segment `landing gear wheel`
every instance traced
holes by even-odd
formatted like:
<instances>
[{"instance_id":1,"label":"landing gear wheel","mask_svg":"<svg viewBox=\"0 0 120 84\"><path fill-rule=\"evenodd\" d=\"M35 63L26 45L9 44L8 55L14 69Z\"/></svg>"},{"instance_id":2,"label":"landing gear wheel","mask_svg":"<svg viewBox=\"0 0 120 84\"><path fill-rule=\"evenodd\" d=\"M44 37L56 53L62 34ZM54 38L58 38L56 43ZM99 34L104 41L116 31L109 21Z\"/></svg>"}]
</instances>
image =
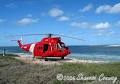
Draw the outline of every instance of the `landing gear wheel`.
<instances>
[{"instance_id":1,"label":"landing gear wheel","mask_svg":"<svg viewBox=\"0 0 120 84\"><path fill-rule=\"evenodd\" d=\"M36 57L34 56L32 60L33 61L35 61Z\"/></svg>"},{"instance_id":2,"label":"landing gear wheel","mask_svg":"<svg viewBox=\"0 0 120 84\"><path fill-rule=\"evenodd\" d=\"M65 57L61 57L62 61L64 58Z\"/></svg>"},{"instance_id":3,"label":"landing gear wheel","mask_svg":"<svg viewBox=\"0 0 120 84\"><path fill-rule=\"evenodd\" d=\"M45 58L45 61L48 61L48 58Z\"/></svg>"}]
</instances>

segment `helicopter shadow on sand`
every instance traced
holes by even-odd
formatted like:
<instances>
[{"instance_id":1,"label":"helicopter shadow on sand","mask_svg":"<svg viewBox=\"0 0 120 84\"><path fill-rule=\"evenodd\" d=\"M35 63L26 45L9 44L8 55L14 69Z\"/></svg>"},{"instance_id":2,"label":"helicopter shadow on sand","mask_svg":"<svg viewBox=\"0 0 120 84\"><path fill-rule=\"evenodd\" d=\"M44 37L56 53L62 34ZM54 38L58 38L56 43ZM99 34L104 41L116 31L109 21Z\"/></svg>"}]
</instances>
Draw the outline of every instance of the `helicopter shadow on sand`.
<instances>
[{"instance_id":1,"label":"helicopter shadow on sand","mask_svg":"<svg viewBox=\"0 0 120 84\"><path fill-rule=\"evenodd\" d=\"M69 61L73 59L71 58L67 58L63 59L57 58L44 58L46 59L40 58L36 58L40 60L51 61Z\"/></svg>"}]
</instances>

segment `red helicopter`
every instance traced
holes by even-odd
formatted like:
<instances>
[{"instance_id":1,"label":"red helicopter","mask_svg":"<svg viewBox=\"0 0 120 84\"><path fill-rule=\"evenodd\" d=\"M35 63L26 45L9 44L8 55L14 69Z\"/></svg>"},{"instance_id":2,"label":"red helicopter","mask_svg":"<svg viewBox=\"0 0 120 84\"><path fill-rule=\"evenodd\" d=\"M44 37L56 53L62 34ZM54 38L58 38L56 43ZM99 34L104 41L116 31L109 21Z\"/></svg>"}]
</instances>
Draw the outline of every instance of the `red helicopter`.
<instances>
[{"instance_id":1,"label":"red helicopter","mask_svg":"<svg viewBox=\"0 0 120 84\"><path fill-rule=\"evenodd\" d=\"M71 53L68 47L66 46L65 45L61 40L61 37L52 37L53 35L57 35L59 34L25 34L23 35L15 35L18 36L22 36L37 35L48 35L48 36L44 38L40 41L35 43L27 44L23 44L22 45L21 40L17 40L18 44L18 45L21 49L25 51L30 52L33 54L34 58L40 57L45 59L46 61L47 59L47 57L61 57L61 59L64 59L64 57ZM67 38L72 38L80 40L82 40L74 37L72 37L61 35L58 36L60 36L69 37Z\"/></svg>"}]
</instances>

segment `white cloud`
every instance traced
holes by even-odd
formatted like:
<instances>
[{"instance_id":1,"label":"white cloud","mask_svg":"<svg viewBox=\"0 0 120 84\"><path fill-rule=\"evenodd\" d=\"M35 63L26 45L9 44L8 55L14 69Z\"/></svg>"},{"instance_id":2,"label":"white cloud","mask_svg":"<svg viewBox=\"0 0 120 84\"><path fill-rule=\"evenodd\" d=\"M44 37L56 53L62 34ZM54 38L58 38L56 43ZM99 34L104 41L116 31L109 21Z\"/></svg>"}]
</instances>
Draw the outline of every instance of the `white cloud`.
<instances>
[{"instance_id":1,"label":"white cloud","mask_svg":"<svg viewBox=\"0 0 120 84\"><path fill-rule=\"evenodd\" d=\"M112 7L108 5L104 5L102 6L101 6L96 9L96 13L107 12L108 13L111 8Z\"/></svg>"},{"instance_id":2,"label":"white cloud","mask_svg":"<svg viewBox=\"0 0 120 84\"><path fill-rule=\"evenodd\" d=\"M107 36L112 35L116 32L112 31L100 30L99 30L97 33L98 36Z\"/></svg>"},{"instance_id":3,"label":"white cloud","mask_svg":"<svg viewBox=\"0 0 120 84\"><path fill-rule=\"evenodd\" d=\"M1 19L0 18L0 23L5 22L7 20Z\"/></svg>"},{"instance_id":4,"label":"white cloud","mask_svg":"<svg viewBox=\"0 0 120 84\"><path fill-rule=\"evenodd\" d=\"M75 27L84 28L89 28L89 24L86 22L73 22L72 21L71 26Z\"/></svg>"},{"instance_id":5,"label":"white cloud","mask_svg":"<svg viewBox=\"0 0 120 84\"><path fill-rule=\"evenodd\" d=\"M62 16L58 18L58 21L69 21L70 18L66 16Z\"/></svg>"},{"instance_id":6,"label":"white cloud","mask_svg":"<svg viewBox=\"0 0 120 84\"><path fill-rule=\"evenodd\" d=\"M57 8L53 8L49 10L48 14L53 17L57 17L63 15L65 13L63 11Z\"/></svg>"},{"instance_id":7,"label":"white cloud","mask_svg":"<svg viewBox=\"0 0 120 84\"><path fill-rule=\"evenodd\" d=\"M30 14L27 14L26 17L32 17L34 15Z\"/></svg>"},{"instance_id":8,"label":"white cloud","mask_svg":"<svg viewBox=\"0 0 120 84\"><path fill-rule=\"evenodd\" d=\"M39 19L27 18L23 18L18 21L17 22L18 24L23 25L27 25L33 23L35 23L39 21Z\"/></svg>"},{"instance_id":9,"label":"white cloud","mask_svg":"<svg viewBox=\"0 0 120 84\"><path fill-rule=\"evenodd\" d=\"M80 11L82 12L86 12L90 10L91 8L92 10L92 4L89 4L86 6L81 10Z\"/></svg>"},{"instance_id":10,"label":"white cloud","mask_svg":"<svg viewBox=\"0 0 120 84\"><path fill-rule=\"evenodd\" d=\"M120 27L120 20L116 22L116 27Z\"/></svg>"},{"instance_id":11,"label":"white cloud","mask_svg":"<svg viewBox=\"0 0 120 84\"><path fill-rule=\"evenodd\" d=\"M74 27L82 28L86 28L97 29L105 29L110 28L110 23L106 22L96 23L92 24L87 22L72 22L70 25Z\"/></svg>"},{"instance_id":12,"label":"white cloud","mask_svg":"<svg viewBox=\"0 0 120 84\"><path fill-rule=\"evenodd\" d=\"M119 22L118 20L117 25L120 26L120 21Z\"/></svg>"},{"instance_id":13,"label":"white cloud","mask_svg":"<svg viewBox=\"0 0 120 84\"><path fill-rule=\"evenodd\" d=\"M118 3L112 6L108 5L104 5L100 6L96 9L96 13L103 13L101 12L108 13L120 13L120 3Z\"/></svg>"},{"instance_id":14,"label":"white cloud","mask_svg":"<svg viewBox=\"0 0 120 84\"><path fill-rule=\"evenodd\" d=\"M5 5L5 7L10 8L16 8L17 6L17 5L13 3L9 3Z\"/></svg>"},{"instance_id":15,"label":"white cloud","mask_svg":"<svg viewBox=\"0 0 120 84\"><path fill-rule=\"evenodd\" d=\"M69 21L70 18L69 17L64 15L64 11L58 8L53 8L48 11L49 16L54 17L56 17L54 18L58 20L56 21Z\"/></svg>"},{"instance_id":16,"label":"white cloud","mask_svg":"<svg viewBox=\"0 0 120 84\"><path fill-rule=\"evenodd\" d=\"M110 12L113 13L120 13L120 3L119 3L117 4L116 4L112 7Z\"/></svg>"},{"instance_id":17,"label":"white cloud","mask_svg":"<svg viewBox=\"0 0 120 84\"><path fill-rule=\"evenodd\" d=\"M103 22L105 23L102 22L100 23L96 23L98 24L93 25L93 28L100 29L106 29L110 27L110 24L107 22Z\"/></svg>"}]
</instances>

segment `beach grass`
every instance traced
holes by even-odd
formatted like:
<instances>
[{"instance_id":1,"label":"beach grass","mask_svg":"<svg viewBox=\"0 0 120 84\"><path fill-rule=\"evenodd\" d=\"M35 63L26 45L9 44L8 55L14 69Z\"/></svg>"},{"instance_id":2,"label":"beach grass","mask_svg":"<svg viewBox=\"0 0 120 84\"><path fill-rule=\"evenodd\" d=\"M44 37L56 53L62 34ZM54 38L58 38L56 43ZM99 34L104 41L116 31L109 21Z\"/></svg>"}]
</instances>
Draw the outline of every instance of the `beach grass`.
<instances>
[{"instance_id":1,"label":"beach grass","mask_svg":"<svg viewBox=\"0 0 120 84\"><path fill-rule=\"evenodd\" d=\"M0 55L0 84L113 84L111 81L78 81L62 80L57 80L56 78L57 74L62 74L66 76L76 76L81 73L86 75L87 76L93 76L97 75L98 76L103 73L107 76L109 77L114 76L118 78L116 82L114 84L119 84L120 82L120 62L110 63L101 64L83 63L64 63L61 65L55 65L57 64L51 65L47 65L41 64L37 65L33 64L27 64L19 60L14 58L15 55L9 54L5 56L4 57Z\"/></svg>"},{"instance_id":2,"label":"beach grass","mask_svg":"<svg viewBox=\"0 0 120 84\"><path fill-rule=\"evenodd\" d=\"M79 75L77 74L82 74L86 76L97 76L98 77L102 74L103 74L107 77L111 77L112 76L117 77L118 80L120 80L120 62L115 62L113 63L108 63L102 64L98 64L84 63L86 64L82 63L84 64L76 63L64 63L61 67L60 73L64 74L66 76L73 76L77 77ZM90 81L82 81L80 82L84 84L86 82L87 83ZM106 81L108 82L104 84L107 84L112 83L110 81ZM59 82L63 82L63 81L61 81L55 80L56 83L56 81L60 84ZM76 81L75 84L76 84L76 82L79 84L80 81ZM69 81L65 81L64 82L68 82ZM100 83L96 83L94 84L98 84ZM72 81L73 83L75 82L73 81ZM104 82L103 80L102 82Z\"/></svg>"}]
</instances>

